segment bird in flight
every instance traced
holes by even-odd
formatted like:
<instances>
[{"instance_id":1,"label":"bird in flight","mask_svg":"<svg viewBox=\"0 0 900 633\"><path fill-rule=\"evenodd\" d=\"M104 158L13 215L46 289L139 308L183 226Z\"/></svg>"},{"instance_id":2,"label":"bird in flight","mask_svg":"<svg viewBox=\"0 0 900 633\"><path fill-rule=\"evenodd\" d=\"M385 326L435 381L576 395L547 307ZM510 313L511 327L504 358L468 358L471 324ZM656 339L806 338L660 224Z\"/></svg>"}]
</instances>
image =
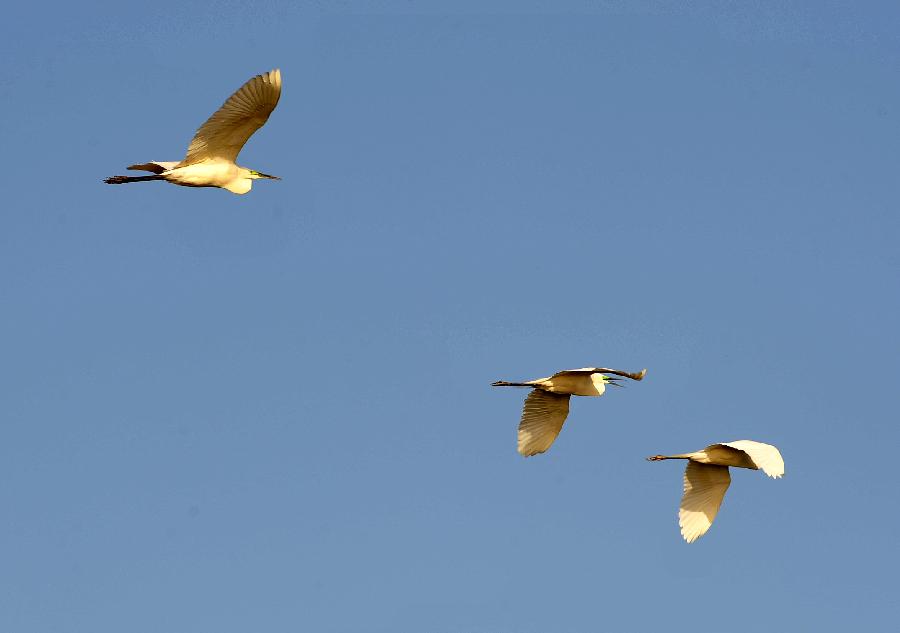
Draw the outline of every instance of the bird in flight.
<instances>
[{"instance_id":1,"label":"bird in flight","mask_svg":"<svg viewBox=\"0 0 900 633\"><path fill-rule=\"evenodd\" d=\"M188 148L184 160L171 162L155 161L131 165L127 169L153 172L152 176L113 176L103 180L108 184L120 184L145 181L162 180L182 186L224 188L236 194L244 194L251 190L253 180L263 178L276 180L280 178L239 166L235 162L239 153L252 134L265 124L280 99L282 83L280 70L276 69L252 78L227 99L223 105L198 129Z\"/></svg>"},{"instance_id":2,"label":"bird in flight","mask_svg":"<svg viewBox=\"0 0 900 633\"><path fill-rule=\"evenodd\" d=\"M556 439L560 432L568 414L570 395L587 396L602 396L608 384L618 385L618 376L638 381L642 380L647 369L634 373L605 368L582 368L561 371L549 377L541 378L525 382L495 381L491 386L529 387L533 389L526 398L518 430L518 452L525 457L532 456L547 451Z\"/></svg>"},{"instance_id":3,"label":"bird in flight","mask_svg":"<svg viewBox=\"0 0 900 633\"><path fill-rule=\"evenodd\" d=\"M708 531L714 520L730 483L729 467L735 467L761 470L771 478L781 478L784 473L784 464L781 454L775 446L750 440L740 440L715 444L695 452L670 456L658 455L648 457L647 461L658 461L670 459L689 459L684 475L684 490L679 511L679 523L682 535L686 542L691 543Z\"/></svg>"}]
</instances>

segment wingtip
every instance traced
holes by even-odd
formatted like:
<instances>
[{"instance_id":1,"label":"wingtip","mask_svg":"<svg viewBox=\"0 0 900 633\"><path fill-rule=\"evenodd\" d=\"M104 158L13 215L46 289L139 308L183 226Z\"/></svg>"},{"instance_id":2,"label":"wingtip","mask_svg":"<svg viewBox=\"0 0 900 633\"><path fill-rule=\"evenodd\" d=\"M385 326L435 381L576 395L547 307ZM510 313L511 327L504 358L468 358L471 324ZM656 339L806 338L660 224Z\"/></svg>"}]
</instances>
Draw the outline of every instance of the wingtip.
<instances>
[{"instance_id":1,"label":"wingtip","mask_svg":"<svg viewBox=\"0 0 900 633\"><path fill-rule=\"evenodd\" d=\"M690 544L694 542L706 533L706 531L700 531L691 528L691 526L683 525L680 519L679 524L679 528L680 534L686 543Z\"/></svg>"},{"instance_id":2,"label":"wingtip","mask_svg":"<svg viewBox=\"0 0 900 633\"><path fill-rule=\"evenodd\" d=\"M271 70L258 75L253 79L261 79L263 81L280 89L282 84L281 72L279 68L275 68Z\"/></svg>"}]
</instances>

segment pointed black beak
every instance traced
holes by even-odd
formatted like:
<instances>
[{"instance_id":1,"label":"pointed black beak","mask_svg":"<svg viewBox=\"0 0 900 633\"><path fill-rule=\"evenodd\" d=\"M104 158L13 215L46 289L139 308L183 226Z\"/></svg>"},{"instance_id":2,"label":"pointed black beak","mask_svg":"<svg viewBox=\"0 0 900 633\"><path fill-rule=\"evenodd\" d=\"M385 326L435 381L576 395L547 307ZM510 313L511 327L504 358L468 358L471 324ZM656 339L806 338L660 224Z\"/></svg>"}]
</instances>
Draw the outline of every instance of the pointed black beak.
<instances>
[{"instance_id":1,"label":"pointed black beak","mask_svg":"<svg viewBox=\"0 0 900 633\"><path fill-rule=\"evenodd\" d=\"M281 178L276 176L260 173L259 172L259 176L263 178L278 180L281 180Z\"/></svg>"}]
</instances>

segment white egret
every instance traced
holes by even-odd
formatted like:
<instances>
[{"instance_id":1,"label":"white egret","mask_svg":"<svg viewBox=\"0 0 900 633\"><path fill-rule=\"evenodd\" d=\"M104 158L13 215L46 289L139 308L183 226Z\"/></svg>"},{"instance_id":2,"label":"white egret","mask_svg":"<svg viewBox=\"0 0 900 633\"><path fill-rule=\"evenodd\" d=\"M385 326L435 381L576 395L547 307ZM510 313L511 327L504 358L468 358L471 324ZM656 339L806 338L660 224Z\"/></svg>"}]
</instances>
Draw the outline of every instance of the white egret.
<instances>
[{"instance_id":1,"label":"white egret","mask_svg":"<svg viewBox=\"0 0 900 633\"><path fill-rule=\"evenodd\" d=\"M279 101L282 84L280 70L276 69L252 78L227 99L221 107L199 128L190 144L184 159L179 162L152 161L147 163L131 165L127 169L154 172L153 176L112 176L103 181L109 184L120 184L145 181L160 180L183 186L224 188L236 194L244 194L251 190L253 179L265 178L274 179L280 178L238 166L235 162L239 153L252 134L264 125Z\"/></svg>"},{"instance_id":2,"label":"white egret","mask_svg":"<svg viewBox=\"0 0 900 633\"><path fill-rule=\"evenodd\" d=\"M735 467L761 470L774 479L784 475L784 462L778 449L771 445L749 440L740 440L710 445L704 449L691 453L669 456L659 455L648 457L647 461L659 461L669 459L689 459L684 476L684 490L679 511L679 523L683 537L689 544L706 533L713 523L730 483L729 467Z\"/></svg>"},{"instance_id":3,"label":"white egret","mask_svg":"<svg viewBox=\"0 0 900 633\"><path fill-rule=\"evenodd\" d=\"M604 393L607 383L617 385L615 378L604 374L611 374L641 381L646 373L646 369L636 373L627 372L605 368L582 368L560 371L548 377L525 382L495 381L491 386L504 386L529 387L533 389L526 398L518 430L518 452L527 457L542 453L549 449L559 434L568 414L570 396L600 396Z\"/></svg>"}]
</instances>

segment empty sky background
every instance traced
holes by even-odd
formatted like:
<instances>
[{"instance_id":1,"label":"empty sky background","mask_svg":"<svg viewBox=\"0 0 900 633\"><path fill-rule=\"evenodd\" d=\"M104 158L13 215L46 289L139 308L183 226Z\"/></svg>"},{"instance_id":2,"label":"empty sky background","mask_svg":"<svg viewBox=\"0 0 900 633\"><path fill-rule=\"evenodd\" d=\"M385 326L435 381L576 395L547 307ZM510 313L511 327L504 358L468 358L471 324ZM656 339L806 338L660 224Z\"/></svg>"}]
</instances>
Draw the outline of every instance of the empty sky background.
<instances>
[{"instance_id":1,"label":"empty sky background","mask_svg":"<svg viewBox=\"0 0 900 633\"><path fill-rule=\"evenodd\" d=\"M30 3L6 6L0 28L0 140L4 189L0 219L0 627L3 631L113 633L254 631L504 633L668 630L893 631L898 615L898 376L900 372L900 222L897 205L900 134L900 12L894 3L568 3ZM284 73L283 99L267 124L246 146L239 163L285 179L258 182L247 196L152 182L111 188L100 181L134 162L180 159L195 129L244 81L276 66ZM712 531L691 546L681 540L677 524L683 464L644 462L645 455L695 450L712 442L746 438L776 444L787 462L784 480L739 469ZM491 380L530 379L586 364L649 370L646 380L595 399L575 399L567 425L550 453L525 460L516 453L514 439L525 391L491 389Z\"/></svg>"}]
</instances>

